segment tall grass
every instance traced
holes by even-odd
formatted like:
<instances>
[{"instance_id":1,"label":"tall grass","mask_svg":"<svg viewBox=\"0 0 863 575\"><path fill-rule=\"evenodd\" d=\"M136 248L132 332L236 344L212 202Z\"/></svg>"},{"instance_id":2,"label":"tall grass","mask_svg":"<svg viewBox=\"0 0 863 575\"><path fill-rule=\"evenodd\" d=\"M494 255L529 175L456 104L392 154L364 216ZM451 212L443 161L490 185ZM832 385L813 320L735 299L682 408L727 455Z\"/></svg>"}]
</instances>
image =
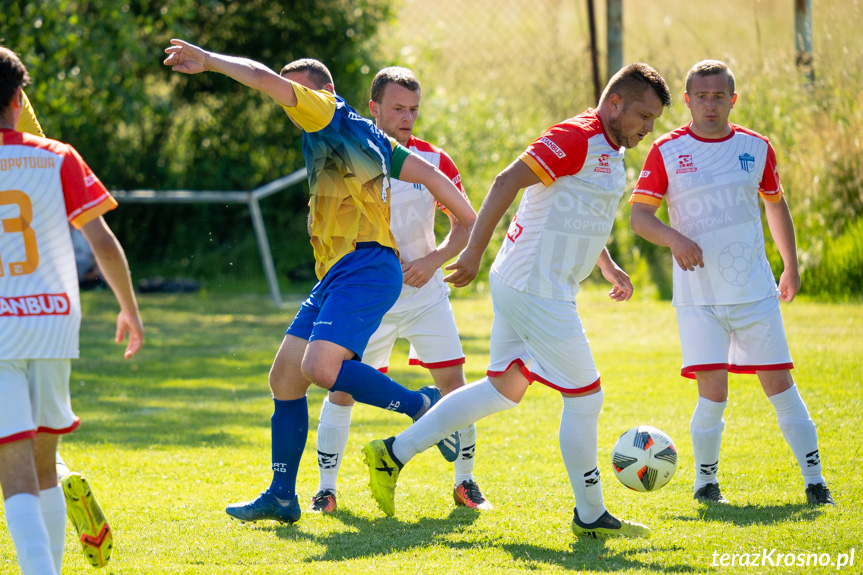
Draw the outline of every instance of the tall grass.
<instances>
[{"instance_id":1,"label":"tall grass","mask_svg":"<svg viewBox=\"0 0 863 575\"><path fill-rule=\"evenodd\" d=\"M737 75L739 99L730 119L768 136L776 149L781 177L797 227L804 294L810 287L822 296L863 297L863 285L847 279L826 290L819 276L830 263L824 242L838 240L863 213L863 136L863 39L858 30L863 14L861 2L813 1L814 83L794 66L794 3L778 0L680 3L672 0L632 0L624 3L624 62L647 61L665 76L674 93L674 104L656 124L655 136L690 120L682 98L684 74L698 59L717 58L727 61ZM391 62L414 67L424 85L424 101L416 133L447 148L461 169L466 189L478 207L495 175L548 126L595 104L590 70L588 25L584 3L575 0L526 2L515 0L436 1L406 0L395 24L385 29L382 50ZM622 203L612 244L618 259L662 295L667 295L668 254L627 237L629 208ZM629 187L633 184L649 146L649 140L627 153ZM604 37L604 15L600 1L598 18L600 46ZM769 244L769 256L777 273L782 262Z\"/></svg>"}]
</instances>

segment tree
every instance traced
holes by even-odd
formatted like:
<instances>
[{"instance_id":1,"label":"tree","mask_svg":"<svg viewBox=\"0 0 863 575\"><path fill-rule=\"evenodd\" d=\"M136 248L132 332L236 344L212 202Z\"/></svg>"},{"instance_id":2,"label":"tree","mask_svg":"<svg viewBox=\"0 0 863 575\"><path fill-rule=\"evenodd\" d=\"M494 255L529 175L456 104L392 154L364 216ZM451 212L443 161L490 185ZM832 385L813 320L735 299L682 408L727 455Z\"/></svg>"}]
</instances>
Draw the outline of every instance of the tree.
<instances>
[{"instance_id":1,"label":"tree","mask_svg":"<svg viewBox=\"0 0 863 575\"><path fill-rule=\"evenodd\" d=\"M34 79L26 91L48 136L72 143L110 189L250 189L302 167L300 132L291 125L280 108L265 97L215 73L189 77L173 73L161 64L169 38L180 37L216 51L249 57L277 69L297 57L315 57L325 62L335 77L338 93L358 106L367 100L372 74L380 67L375 56L375 35L379 25L392 17L394 0L289 0L200 1L12 0L0 14L1 43L19 53ZM174 269L180 261L194 274L212 269L228 257L250 263L243 273L259 274L254 240L248 227L233 225L238 218L245 218L244 208L217 206L128 206L111 215L111 222L133 262ZM295 257L276 258L279 270L312 262L305 231L307 189L303 188L272 198L263 205L275 252Z\"/></svg>"}]
</instances>

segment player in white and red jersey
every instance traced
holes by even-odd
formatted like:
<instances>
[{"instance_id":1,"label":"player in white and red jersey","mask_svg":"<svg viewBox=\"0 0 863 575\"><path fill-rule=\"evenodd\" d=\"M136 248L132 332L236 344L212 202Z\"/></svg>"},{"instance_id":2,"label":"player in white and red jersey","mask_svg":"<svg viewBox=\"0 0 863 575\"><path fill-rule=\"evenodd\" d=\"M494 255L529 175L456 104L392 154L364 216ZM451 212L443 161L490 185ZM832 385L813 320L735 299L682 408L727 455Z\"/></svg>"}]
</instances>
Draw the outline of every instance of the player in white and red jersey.
<instances>
[{"instance_id":1,"label":"player in white and red jersey","mask_svg":"<svg viewBox=\"0 0 863 575\"><path fill-rule=\"evenodd\" d=\"M600 380L575 304L577 285L596 264L613 287L609 295L618 302L630 299L633 289L629 276L616 265L605 248L616 210L625 188L624 149L637 145L653 128L654 121L670 103L669 87L654 69L644 64L631 64L615 74L604 91L598 107L551 127L497 177L484 201L468 245L453 265L447 280L460 287L473 280L495 228L521 188L527 188L494 263L489 278L495 315L491 330L490 361L486 377L446 396L432 410L398 437L374 441L364 447L373 495L385 512L394 513L394 492L399 471L411 458L439 440L447 429L457 429L481 418L517 405L533 380L562 392L563 406L560 427L560 447L576 500L572 528L577 537L593 538L611 536L647 537L649 528L615 518L605 509L597 463L598 420L603 400Z\"/></svg>"},{"instance_id":2,"label":"player in white and red jersey","mask_svg":"<svg viewBox=\"0 0 863 575\"><path fill-rule=\"evenodd\" d=\"M81 473L71 471L58 452L56 456L56 471L65 498L66 512L76 530L85 558L95 567L102 567L109 561L113 547L113 534L88 481ZM70 229L79 285L82 279L82 275L94 269L98 271L93 253L82 232L70 225ZM15 130L45 137L44 133L26 93L22 92L23 109ZM46 504L42 501L42 509L45 510ZM82 269L82 261L87 267Z\"/></svg>"},{"instance_id":3,"label":"player in white and red jersey","mask_svg":"<svg viewBox=\"0 0 863 575\"><path fill-rule=\"evenodd\" d=\"M404 278L400 296L370 339L362 362L384 372L388 369L389 358L397 337L410 341L409 363L428 368L437 388L445 395L466 384L463 368L465 359L449 298L450 291L443 279L442 265L455 256L467 243L468 233L444 207L440 205L424 186L398 180L392 180L390 228L398 244ZM373 80L370 109L378 127L401 144L442 171L466 197L457 166L445 151L412 135L421 100L420 84L413 72L402 67L389 67L380 71ZM312 500L311 510L328 513L336 509L336 481L347 442L353 399L346 393L330 392L323 403L318 426L317 444L320 479L318 492ZM459 431L457 446L448 437L438 445L446 460L454 462L455 474L453 496L456 504L486 510L492 506L483 495L473 476L476 427L472 424ZM434 227L436 208L443 210L450 219L450 232L441 244L437 244Z\"/></svg>"},{"instance_id":4,"label":"player in white and red jersey","mask_svg":"<svg viewBox=\"0 0 863 575\"><path fill-rule=\"evenodd\" d=\"M669 247L676 262L673 272L673 304L676 308L683 356L682 375L698 380L699 398L690 424L696 467L695 498L701 501L727 503L719 488L717 476L724 410L728 401L728 373L755 373L777 413L779 425L800 466L810 504L834 504L821 469L816 430L791 376L792 365L778 301L792 302L801 285L793 223L778 175L775 153L766 137L727 121L737 99L734 76L726 64L712 59L697 63L687 74L685 95L692 122L657 139L650 150L632 197L631 227L640 235L658 245ZM765 251L758 195L763 198L769 229L785 265L777 288ZM667 202L670 225L666 225L655 215L663 199Z\"/></svg>"},{"instance_id":5,"label":"player in white and red jersey","mask_svg":"<svg viewBox=\"0 0 863 575\"><path fill-rule=\"evenodd\" d=\"M72 146L15 130L25 109L23 88L30 79L26 69L14 52L0 46L0 249L0 398L0 477L8 527L13 538L23 574L61 573L65 531L65 503L54 466L59 435L74 431L79 421L71 409L68 385L72 358L78 357L78 335L81 313L74 256L68 224L81 228L120 304L116 334L118 343L129 333L125 357L135 355L143 341L143 332L124 252L101 216L117 204Z\"/></svg>"}]
</instances>

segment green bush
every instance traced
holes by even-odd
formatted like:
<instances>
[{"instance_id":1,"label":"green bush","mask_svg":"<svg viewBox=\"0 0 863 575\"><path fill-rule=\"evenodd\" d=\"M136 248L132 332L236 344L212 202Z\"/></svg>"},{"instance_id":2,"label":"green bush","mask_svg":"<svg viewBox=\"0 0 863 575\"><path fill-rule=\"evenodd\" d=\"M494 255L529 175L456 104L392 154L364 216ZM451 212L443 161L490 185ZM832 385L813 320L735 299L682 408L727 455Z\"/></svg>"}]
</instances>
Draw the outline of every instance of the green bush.
<instances>
[{"instance_id":1,"label":"green bush","mask_svg":"<svg viewBox=\"0 0 863 575\"><path fill-rule=\"evenodd\" d=\"M170 38L182 38L210 49L255 59L275 69L298 57L315 57L325 62L335 77L338 93L353 103L365 102L376 64L376 29L392 17L394 0L242 1L194 0L114 2L109 0L11 1L0 12L0 42L19 53L34 81L26 90L47 135L73 144L109 189L249 190L303 167L299 134L277 105L264 96L216 73L187 76L172 72L161 63ZM207 278L240 272L246 278L260 278L263 271L245 207L214 205L181 206L126 204L107 217L124 246L136 276L157 272ZM261 202L279 273L304 276L314 263L305 228L308 192L304 185Z\"/></svg>"}]
</instances>

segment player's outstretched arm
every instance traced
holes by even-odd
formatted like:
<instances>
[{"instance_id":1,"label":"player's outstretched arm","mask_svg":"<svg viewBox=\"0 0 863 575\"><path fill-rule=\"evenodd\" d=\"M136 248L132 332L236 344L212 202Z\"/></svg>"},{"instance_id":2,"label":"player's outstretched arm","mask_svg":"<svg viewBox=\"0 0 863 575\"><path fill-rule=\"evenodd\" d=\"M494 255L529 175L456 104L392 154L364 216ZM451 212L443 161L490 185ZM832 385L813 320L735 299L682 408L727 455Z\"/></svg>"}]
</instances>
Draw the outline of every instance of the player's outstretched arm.
<instances>
[{"instance_id":1,"label":"player's outstretched arm","mask_svg":"<svg viewBox=\"0 0 863 575\"><path fill-rule=\"evenodd\" d=\"M628 301L633 294L634 288L631 280L627 273L615 263L607 249L604 247L597 261L597 264L604 278L612 284L612 288L608 294L611 299L617 301Z\"/></svg>"},{"instance_id":2,"label":"player's outstretched arm","mask_svg":"<svg viewBox=\"0 0 863 575\"><path fill-rule=\"evenodd\" d=\"M481 263L482 256L490 241L496 227L514 200L520 190L540 182L539 177L521 160L517 159L497 176L483 202L466 248L462 251L457 260L444 268L452 272L444 279L457 287L467 286L476 277Z\"/></svg>"},{"instance_id":3,"label":"player's outstretched arm","mask_svg":"<svg viewBox=\"0 0 863 575\"><path fill-rule=\"evenodd\" d=\"M99 217L85 224L81 229L92 250L99 268L109 286L112 290L120 306L115 337L116 343L121 343L128 332L130 338L123 356L128 359L135 355L143 345L143 327L139 312L126 257L121 245L103 219Z\"/></svg>"},{"instance_id":4,"label":"player's outstretched arm","mask_svg":"<svg viewBox=\"0 0 863 575\"><path fill-rule=\"evenodd\" d=\"M675 260L682 270L692 271L697 267L704 268L703 252L700 246L695 242L663 223L656 215L658 207L641 202L634 202L632 205L630 223L631 227L635 233L654 244L665 247L669 247Z\"/></svg>"},{"instance_id":5,"label":"player's outstretched arm","mask_svg":"<svg viewBox=\"0 0 863 575\"><path fill-rule=\"evenodd\" d=\"M278 103L284 106L292 107L297 105L297 99L291 83L266 66L251 59L235 57L207 51L202 48L178 39L171 39L171 45L164 50L168 55L162 63L175 71L187 74L196 74L209 71L222 73L247 86L265 93Z\"/></svg>"},{"instance_id":6,"label":"player's outstretched arm","mask_svg":"<svg viewBox=\"0 0 863 575\"><path fill-rule=\"evenodd\" d=\"M801 286L801 279L799 271L795 232L793 221L788 204L784 196L777 202L765 202L765 209L769 230L783 261L784 268L779 282L780 300L787 302L792 302Z\"/></svg>"}]
</instances>

